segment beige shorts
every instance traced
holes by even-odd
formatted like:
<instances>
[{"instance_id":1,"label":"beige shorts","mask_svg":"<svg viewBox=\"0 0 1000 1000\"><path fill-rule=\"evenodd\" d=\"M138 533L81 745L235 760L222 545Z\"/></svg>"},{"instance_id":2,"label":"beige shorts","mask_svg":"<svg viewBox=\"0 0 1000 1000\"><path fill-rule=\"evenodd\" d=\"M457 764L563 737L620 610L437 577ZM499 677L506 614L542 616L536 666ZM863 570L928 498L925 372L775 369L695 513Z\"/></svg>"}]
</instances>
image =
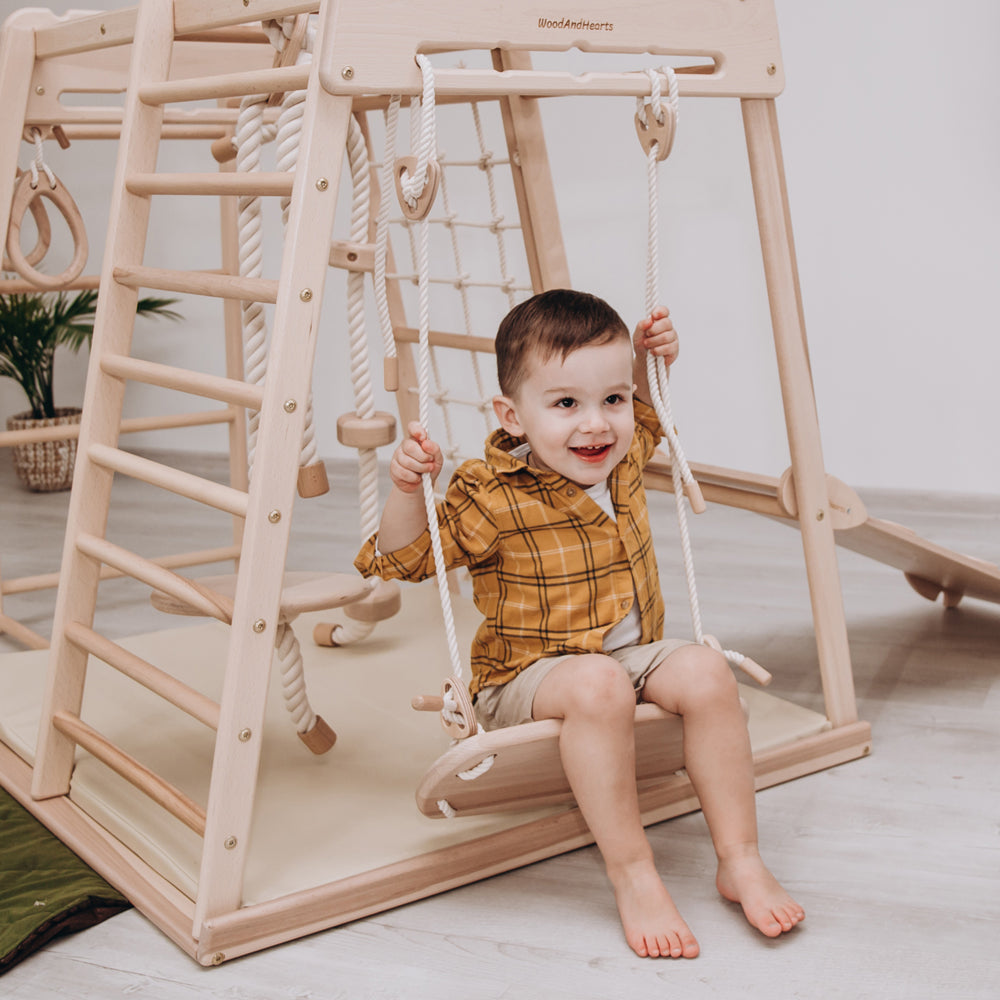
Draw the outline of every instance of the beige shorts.
<instances>
[{"instance_id":1,"label":"beige shorts","mask_svg":"<svg viewBox=\"0 0 1000 1000\"><path fill-rule=\"evenodd\" d=\"M551 670L564 661L579 654L568 654L540 659L523 670L506 684L485 688L478 693L475 704L477 716L481 725L488 730L507 727L532 720L533 701L542 682ZM665 639L646 644L627 646L605 653L619 662L631 681L638 697L649 675L673 652L683 646L691 644L691 640Z\"/></svg>"}]
</instances>

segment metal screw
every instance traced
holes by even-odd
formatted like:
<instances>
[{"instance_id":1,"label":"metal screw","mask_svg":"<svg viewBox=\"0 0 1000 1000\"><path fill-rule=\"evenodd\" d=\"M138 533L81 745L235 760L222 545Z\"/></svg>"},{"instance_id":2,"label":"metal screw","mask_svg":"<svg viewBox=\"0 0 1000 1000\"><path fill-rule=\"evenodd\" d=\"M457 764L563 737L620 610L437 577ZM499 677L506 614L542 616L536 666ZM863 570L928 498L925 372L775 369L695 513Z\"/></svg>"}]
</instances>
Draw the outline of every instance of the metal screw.
<instances>
[{"instance_id":1,"label":"metal screw","mask_svg":"<svg viewBox=\"0 0 1000 1000\"><path fill-rule=\"evenodd\" d=\"M347 258L349 262L356 262L359 256L357 252L352 251L347 254Z\"/></svg>"},{"instance_id":2,"label":"metal screw","mask_svg":"<svg viewBox=\"0 0 1000 1000\"><path fill-rule=\"evenodd\" d=\"M260 617L259 619L255 620L252 626L253 631L258 634L264 632L266 628L266 621Z\"/></svg>"},{"instance_id":3,"label":"metal screw","mask_svg":"<svg viewBox=\"0 0 1000 1000\"><path fill-rule=\"evenodd\" d=\"M218 952L213 955L212 960L212 964L217 966L223 963L225 959L225 954L222 952Z\"/></svg>"},{"instance_id":4,"label":"metal screw","mask_svg":"<svg viewBox=\"0 0 1000 1000\"><path fill-rule=\"evenodd\" d=\"M230 850L234 849L237 845L238 842L235 836L230 835L224 842L225 849Z\"/></svg>"},{"instance_id":5,"label":"metal screw","mask_svg":"<svg viewBox=\"0 0 1000 1000\"><path fill-rule=\"evenodd\" d=\"M346 80L351 80L354 76L354 68L350 65L343 67L341 72L342 78Z\"/></svg>"},{"instance_id":6,"label":"metal screw","mask_svg":"<svg viewBox=\"0 0 1000 1000\"><path fill-rule=\"evenodd\" d=\"M105 24L102 23L99 27L99 31L101 35L105 35L107 30Z\"/></svg>"},{"instance_id":7,"label":"metal screw","mask_svg":"<svg viewBox=\"0 0 1000 1000\"><path fill-rule=\"evenodd\" d=\"M279 523L281 519L281 512L275 508L268 513L268 519L270 523L275 524Z\"/></svg>"},{"instance_id":8,"label":"metal screw","mask_svg":"<svg viewBox=\"0 0 1000 1000\"><path fill-rule=\"evenodd\" d=\"M316 182L315 187L320 191L326 191L329 186L329 181L325 178L319 178Z\"/></svg>"},{"instance_id":9,"label":"metal screw","mask_svg":"<svg viewBox=\"0 0 1000 1000\"><path fill-rule=\"evenodd\" d=\"M293 399L288 399L283 403L283 408L286 412L290 414L294 412L297 407L297 402Z\"/></svg>"},{"instance_id":10,"label":"metal screw","mask_svg":"<svg viewBox=\"0 0 1000 1000\"><path fill-rule=\"evenodd\" d=\"M299 294L299 298L304 302L308 302L312 300L313 294L312 290L308 288L303 288Z\"/></svg>"},{"instance_id":11,"label":"metal screw","mask_svg":"<svg viewBox=\"0 0 1000 1000\"><path fill-rule=\"evenodd\" d=\"M45 94L45 87L40 85L35 87L35 93L40 96Z\"/></svg>"},{"instance_id":12,"label":"metal screw","mask_svg":"<svg viewBox=\"0 0 1000 1000\"><path fill-rule=\"evenodd\" d=\"M823 521L825 517L825 513L822 509L816 512L816 521Z\"/></svg>"},{"instance_id":13,"label":"metal screw","mask_svg":"<svg viewBox=\"0 0 1000 1000\"><path fill-rule=\"evenodd\" d=\"M772 75L772 76L776 74L777 70L776 64L772 63L767 65L767 70L768 75Z\"/></svg>"},{"instance_id":14,"label":"metal screw","mask_svg":"<svg viewBox=\"0 0 1000 1000\"><path fill-rule=\"evenodd\" d=\"M251 728L244 728L239 731L238 736L239 741L243 742L247 742L251 739L252 733Z\"/></svg>"}]
</instances>

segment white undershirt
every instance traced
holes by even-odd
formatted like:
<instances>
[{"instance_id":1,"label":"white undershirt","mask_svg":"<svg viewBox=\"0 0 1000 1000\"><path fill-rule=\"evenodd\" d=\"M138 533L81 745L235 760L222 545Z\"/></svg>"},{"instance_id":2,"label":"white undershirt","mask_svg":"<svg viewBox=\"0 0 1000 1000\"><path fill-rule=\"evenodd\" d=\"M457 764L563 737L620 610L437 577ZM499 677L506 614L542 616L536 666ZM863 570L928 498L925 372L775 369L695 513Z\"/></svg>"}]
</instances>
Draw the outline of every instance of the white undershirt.
<instances>
[{"instance_id":1,"label":"white undershirt","mask_svg":"<svg viewBox=\"0 0 1000 1000\"><path fill-rule=\"evenodd\" d=\"M637 643L641 637L641 624L637 597L633 588L633 600L629 611L625 618L610 629L603 637L602 647L606 652ZM597 503L612 520L616 522L616 514L607 480L585 489L588 496Z\"/></svg>"}]
</instances>

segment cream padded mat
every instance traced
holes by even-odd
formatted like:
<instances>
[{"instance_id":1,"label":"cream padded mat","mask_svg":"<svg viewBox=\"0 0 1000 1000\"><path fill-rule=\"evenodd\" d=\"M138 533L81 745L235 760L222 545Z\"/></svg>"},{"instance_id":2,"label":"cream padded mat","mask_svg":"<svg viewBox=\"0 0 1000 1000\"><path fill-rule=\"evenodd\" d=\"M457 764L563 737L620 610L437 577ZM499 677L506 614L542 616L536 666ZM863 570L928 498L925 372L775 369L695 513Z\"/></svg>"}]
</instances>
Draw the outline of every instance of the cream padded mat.
<instances>
[{"instance_id":1,"label":"cream padded mat","mask_svg":"<svg viewBox=\"0 0 1000 1000\"><path fill-rule=\"evenodd\" d=\"M431 583L404 588L404 610L356 647L337 649L315 647L310 639L315 621L336 621L336 613L304 614L295 624L301 638L311 705L338 732L337 745L325 756L315 757L301 744L285 711L276 669L272 681L243 902L261 902L514 826L542 812L442 820L424 818L414 804L414 791L424 771L449 744L435 715L413 712L408 703L415 693L437 693L450 670L435 584ZM207 797L214 733L92 658L82 715L85 721L204 806ZM201 839L88 755L80 753L70 796L86 811L185 893L194 898L200 861ZM209 622L133 637L120 643L211 697L218 698L226 652L227 627ZM44 650L0 655L0 738L24 759L32 762L48 654ZM742 693L749 705L751 737L757 751L821 731L828 724L822 716L746 686ZM457 600L455 609L462 650L467 649L478 616L470 601ZM186 620L164 618L167 627Z\"/></svg>"}]
</instances>

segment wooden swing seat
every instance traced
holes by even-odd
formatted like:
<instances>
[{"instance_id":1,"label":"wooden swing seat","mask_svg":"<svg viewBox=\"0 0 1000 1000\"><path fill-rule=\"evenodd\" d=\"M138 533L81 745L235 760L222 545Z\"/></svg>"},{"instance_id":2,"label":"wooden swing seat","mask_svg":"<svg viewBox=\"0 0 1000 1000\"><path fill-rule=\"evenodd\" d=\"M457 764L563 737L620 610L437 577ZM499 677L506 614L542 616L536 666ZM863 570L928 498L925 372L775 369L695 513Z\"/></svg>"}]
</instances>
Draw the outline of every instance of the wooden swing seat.
<instances>
[{"instance_id":1,"label":"wooden swing seat","mask_svg":"<svg viewBox=\"0 0 1000 1000\"><path fill-rule=\"evenodd\" d=\"M559 743L562 721L553 719L525 723L520 725L478 733L455 744L438 759L420 782L416 794L418 809L428 817L463 816L543 807L573 802L573 796L561 764ZM636 758L636 779L640 789L670 776L683 768L683 726L681 718L652 704L639 704L635 716ZM484 771L477 778L468 775L481 765ZM449 810L442 810L441 801L447 801ZM483 764L492 757L492 765Z\"/></svg>"}]
</instances>

